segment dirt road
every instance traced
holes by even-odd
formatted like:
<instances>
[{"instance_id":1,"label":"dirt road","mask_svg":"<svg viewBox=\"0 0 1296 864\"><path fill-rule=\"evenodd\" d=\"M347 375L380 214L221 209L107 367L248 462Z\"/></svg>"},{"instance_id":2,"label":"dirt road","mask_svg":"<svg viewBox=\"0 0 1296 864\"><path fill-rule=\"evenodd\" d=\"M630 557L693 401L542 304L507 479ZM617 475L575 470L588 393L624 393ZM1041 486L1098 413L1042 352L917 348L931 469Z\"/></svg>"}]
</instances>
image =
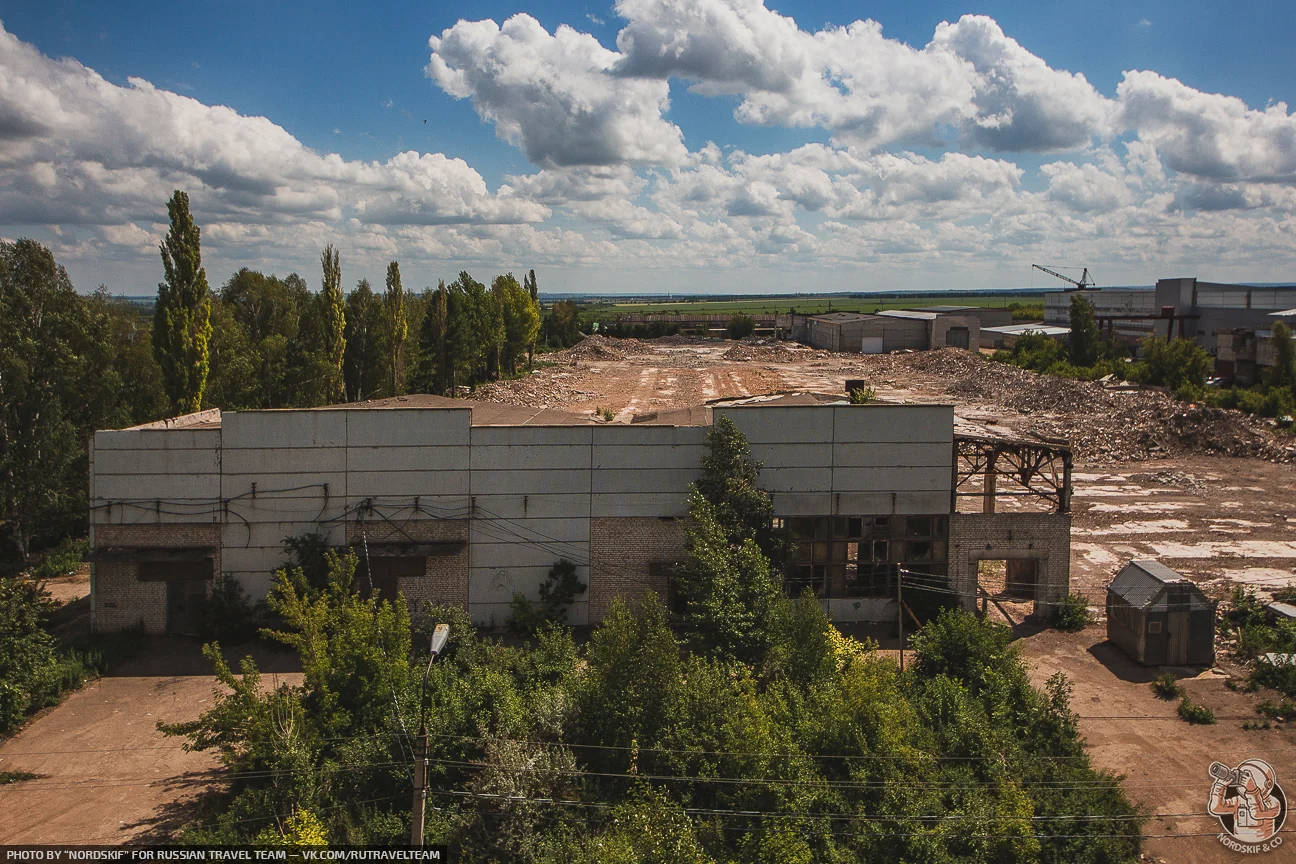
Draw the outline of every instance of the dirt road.
<instances>
[{"instance_id":1,"label":"dirt road","mask_svg":"<svg viewBox=\"0 0 1296 864\"><path fill-rule=\"evenodd\" d=\"M215 681L193 640L155 638L120 673L95 681L55 708L35 718L24 730L0 745L0 771L31 772L42 777L0 787L0 844L79 843L116 843L164 840L184 818L194 800L214 785L217 762L210 754L184 752L178 739L166 737L156 730L157 721L174 722L192 719L211 706ZM265 670L279 670L279 680L300 680L282 656L254 652Z\"/></svg>"}]
</instances>

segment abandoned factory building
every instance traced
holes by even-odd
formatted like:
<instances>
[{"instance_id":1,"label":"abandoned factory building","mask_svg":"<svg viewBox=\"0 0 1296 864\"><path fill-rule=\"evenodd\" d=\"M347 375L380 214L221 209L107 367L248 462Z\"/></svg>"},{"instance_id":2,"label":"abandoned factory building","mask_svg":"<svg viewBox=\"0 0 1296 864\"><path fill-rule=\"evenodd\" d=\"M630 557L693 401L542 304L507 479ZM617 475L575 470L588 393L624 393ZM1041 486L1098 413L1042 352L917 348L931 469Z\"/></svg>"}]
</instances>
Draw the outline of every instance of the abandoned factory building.
<instances>
[{"instance_id":1,"label":"abandoned factory building","mask_svg":"<svg viewBox=\"0 0 1296 864\"><path fill-rule=\"evenodd\" d=\"M254 600L267 594L273 571L285 563L284 539L314 533L367 559L374 589L412 602L459 604L481 625L504 625L515 592L533 598L555 561L572 560L587 590L568 613L571 624L597 624L617 595L670 594L671 568L683 559L688 487L698 476L708 428L721 414L733 420L764 465L759 484L772 494L776 527L788 539L787 585L794 596L811 587L833 619L895 621L897 576L946 591L968 609L976 605L981 559L1027 561L1038 609L1060 599L1068 591L1070 453L1063 443L1028 442L991 435L985 428L957 429L951 405L848 404L839 395L795 394L741 399L609 423L562 411L416 396L306 410L209 411L122 430L99 431L91 444L92 627L109 632L142 623L149 632L190 632L216 577L237 580Z\"/></svg>"}]
</instances>

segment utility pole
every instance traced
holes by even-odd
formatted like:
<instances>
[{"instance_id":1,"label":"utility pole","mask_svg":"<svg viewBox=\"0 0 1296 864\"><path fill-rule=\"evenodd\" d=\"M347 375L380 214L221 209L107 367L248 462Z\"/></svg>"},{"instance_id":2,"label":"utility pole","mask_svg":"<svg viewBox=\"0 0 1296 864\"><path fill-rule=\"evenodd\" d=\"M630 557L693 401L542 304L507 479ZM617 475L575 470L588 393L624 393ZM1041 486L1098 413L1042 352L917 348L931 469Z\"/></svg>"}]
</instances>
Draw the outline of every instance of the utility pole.
<instances>
[{"instance_id":1,"label":"utility pole","mask_svg":"<svg viewBox=\"0 0 1296 864\"><path fill-rule=\"evenodd\" d=\"M904 669L904 637L902 587L903 563L897 567L897 611L899 642L899 669L902 673Z\"/></svg>"},{"instance_id":2,"label":"utility pole","mask_svg":"<svg viewBox=\"0 0 1296 864\"><path fill-rule=\"evenodd\" d=\"M427 793L428 738L426 726L427 696L427 687L432 665L444 647L450 631L449 625L442 623L435 627L431 639L430 658L423 678L419 730L415 745L410 844L412 848L423 848L424 814Z\"/></svg>"}]
</instances>

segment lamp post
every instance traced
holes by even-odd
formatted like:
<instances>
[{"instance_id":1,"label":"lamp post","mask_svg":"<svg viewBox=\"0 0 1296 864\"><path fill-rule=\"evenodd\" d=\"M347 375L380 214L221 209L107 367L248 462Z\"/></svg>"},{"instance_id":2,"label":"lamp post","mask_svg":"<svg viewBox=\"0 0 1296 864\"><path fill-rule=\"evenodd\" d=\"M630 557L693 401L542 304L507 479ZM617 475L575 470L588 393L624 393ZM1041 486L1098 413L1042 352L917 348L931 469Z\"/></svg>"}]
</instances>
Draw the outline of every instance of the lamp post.
<instances>
[{"instance_id":1,"label":"lamp post","mask_svg":"<svg viewBox=\"0 0 1296 864\"><path fill-rule=\"evenodd\" d=\"M431 639L429 663L426 668L422 683L419 732L415 744L414 779L410 841L411 848L423 848L424 812L427 791L428 739L426 727L427 697L428 681L433 664L443 649L448 639L450 631L449 625L442 623L435 626Z\"/></svg>"}]
</instances>

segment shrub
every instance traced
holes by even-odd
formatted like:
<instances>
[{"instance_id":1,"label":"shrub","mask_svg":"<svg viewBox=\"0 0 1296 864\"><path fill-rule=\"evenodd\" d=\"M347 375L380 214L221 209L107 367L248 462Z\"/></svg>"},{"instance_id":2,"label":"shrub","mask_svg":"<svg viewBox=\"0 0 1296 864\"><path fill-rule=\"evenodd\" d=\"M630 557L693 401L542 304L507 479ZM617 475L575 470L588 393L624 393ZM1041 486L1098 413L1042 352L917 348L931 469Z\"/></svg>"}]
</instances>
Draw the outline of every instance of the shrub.
<instances>
[{"instance_id":1,"label":"shrub","mask_svg":"<svg viewBox=\"0 0 1296 864\"><path fill-rule=\"evenodd\" d=\"M1210 708L1194 703L1185 695L1181 699L1178 709L1179 716L1185 721L1193 725L1213 725L1217 722L1214 713Z\"/></svg>"},{"instance_id":2,"label":"shrub","mask_svg":"<svg viewBox=\"0 0 1296 864\"><path fill-rule=\"evenodd\" d=\"M726 334L729 339L736 340L740 340L752 335L755 329L755 324L754 320L751 316L740 313L733 316L728 323L726 330Z\"/></svg>"},{"instance_id":3,"label":"shrub","mask_svg":"<svg viewBox=\"0 0 1296 864\"><path fill-rule=\"evenodd\" d=\"M595 414L598 418L606 422L612 422L615 418L615 412L610 407L603 406L596 408Z\"/></svg>"},{"instance_id":4,"label":"shrub","mask_svg":"<svg viewBox=\"0 0 1296 864\"><path fill-rule=\"evenodd\" d=\"M53 549L46 552L41 560L31 571L31 575L38 580L45 580L74 574L89 554L89 541L85 538L68 538Z\"/></svg>"},{"instance_id":5,"label":"shrub","mask_svg":"<svg viewBox=\"0 0 1296 864\"><path fill-rule=\"evenodd\" d=\"M264 604L253 604L238 579L222 574L214 582L204 607L200 633L204 640L231 643L245 642L255 638L260 628L266 624Z\"/></svg>"},{"instance_id":6,"label":"shrub","mask_svg":"<svg viewBox=\"0 0 1296 864\"><path fill-rule=\"evenodd\" d=\"M586 592L586 585L579 580L574 563L566 559L560 559L551 568L544 581L539 587L539 600L533 603L520 593L514 593L510 605L511 615L510 628L529 634L552 622L565 623L568 610L577 597Z\"/></svg>"},{"instance_id":7,"label":"shrub","mask_svg":"<svg viewBox=\"0 0 1296 864\"><path fill-rule=\"evenodd\" d=\"M1183 392L1200 393L1205 386L1207 377L1212 367L1212 360L1209 354L1192 340L1180 338L1167 341L1153 336L1144 339L1141 345L1142 358L1134 366L1134 376L1142 383L1163 386L1175 393Z\"/></svg>"},{"instance_id":8,"label":"shrub","mask_svg":"<svg viewBox=\"0 0 1296 864\"><path fill-rule=\"evenodd\" d=\"M1070 593L1053 605L1050 615L1050 623L1054 628L1069 632L1081 631L1095 620L1088 607L1088 601L1082 594Z\"/></svg>"},{"instance_id":9,"label":"shrub","mask_svg":"<svg viewBox=\"0 0 1296 864\"><path fill-rule=\"evenodd\" d=\"M852 389L849 394L849 400L850 404L868 404L874 402L876 398L875 392L872 387L865 387Z\"/></svg>"},{"instance_id":10,"label":"shrub","mask_svg":"<svg viewBox=\"0 0 1296 864\"><path fill-rule=\"evenodd\" d=\"M1166 672L1157 676L1151 683L1151 689L1158 698L1169 700L1180 698L1185 694L1173 673Z\"/></svg>"}]
</instances>

